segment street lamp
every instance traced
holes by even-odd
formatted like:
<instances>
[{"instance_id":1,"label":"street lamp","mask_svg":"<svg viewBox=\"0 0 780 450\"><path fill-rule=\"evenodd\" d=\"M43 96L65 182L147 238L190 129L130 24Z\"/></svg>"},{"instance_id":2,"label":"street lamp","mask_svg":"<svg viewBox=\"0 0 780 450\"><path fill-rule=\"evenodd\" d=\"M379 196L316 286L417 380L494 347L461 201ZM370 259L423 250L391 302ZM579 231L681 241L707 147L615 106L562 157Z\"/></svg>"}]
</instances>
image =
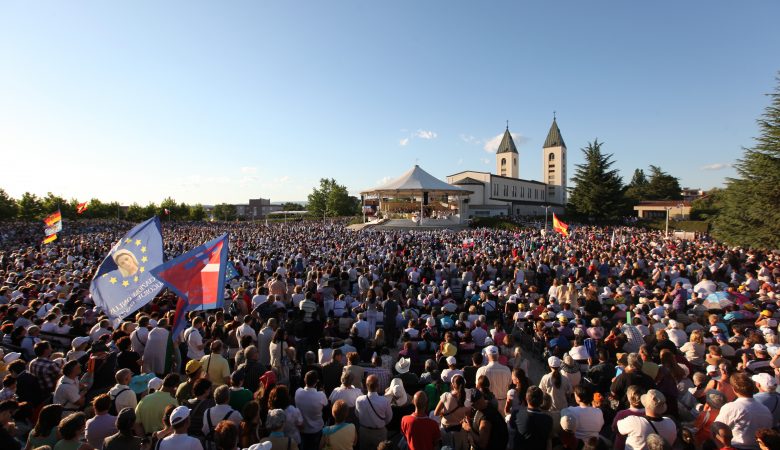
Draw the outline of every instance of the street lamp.
<instances>
[{"instance_id":1,"label":"street lamp","mask_svg":"<svg viewBox=\"0 0 780 450\"><path fill-rule=\"evenodd\" d=\"M548 209L552 206L550 205L545 205L541 206L545 209L545 228L544 226L545 233L547 232L548 224Z\"/></svg>"},{"instance_id":2,"label":"street lamp","mask_svg":"<svg viewBox=\"0 0 780 450\"><path fill-rule=\"evenodd\" d=\"M673 208L671 207L665 207L666 213L666 220L665 233L665 237L668 238L669 224L669 218L670 210Z\"/></svg>"}]
</instances>

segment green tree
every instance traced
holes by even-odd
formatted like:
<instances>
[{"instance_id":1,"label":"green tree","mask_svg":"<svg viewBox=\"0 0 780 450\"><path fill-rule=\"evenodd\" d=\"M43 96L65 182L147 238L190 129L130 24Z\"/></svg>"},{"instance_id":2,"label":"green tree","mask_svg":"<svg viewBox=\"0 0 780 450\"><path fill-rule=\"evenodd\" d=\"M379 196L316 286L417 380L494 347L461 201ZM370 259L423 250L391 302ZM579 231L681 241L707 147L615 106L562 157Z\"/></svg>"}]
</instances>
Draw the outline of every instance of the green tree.
<instances>
[{"instance_id":1,"label":"green tree","mask_svg":"<svg viewBox=\"0 0 780 450\"><path fill-rule=\"evenodd\" d=\"M18 205L18 218L25 220L38 220L42 218L44 214L43 206L41 200L34 194L27 192L25 192L17 203Z\"/></svg>"},{"instance_id":2,"label":"green tree","mask_svg":"<svg viewBox=\"0 0 780 450\"><path fill-rule=\"evenodd\" d=\"M301 204L292 202L285 202L281 204L283 212L284 211L303 211L307 209Z\"/></svg>"},{"instance_id":3,"label":"green tree","mask_svg":"<svg viewBox=\"0 0 780 450\"><path fill-rule=\"evenodd\" d=\"M52 193L48 192L46 196L41 199L41 205L44 215L59 210L64 218L73 218L76 212L70 208L70 204L63 198Z\"/></svg>"},{"instance_id":4,"label":"green tree","mask_svg":"<svg viewBox=\"0 0 780 450\"><path fill-rule=\"evenodd\" d=\"M724 190L722 189L715 188L704 194L704 196L693 201L691 207L691 219L696 220L703 220L710 221L716 218L720 213L723 206L724 196Z\"/></svg>"},{"instance_id":5,"label":"green tree","mask_svg":"<svg viewBox=\"0 0 780 450\"><path fill-rule=\"evenodd\" d=\"M144 220L148 218L145 214L144 208L137 203L132 203L128 208L126 215L127 220L135 222L139 222Z\"/></svg>"},{"instance_id":6,"label":"green tree","mask_svg":"<svg viewBox=\"0 0 780 450\"><path fill-rule=\"evenodd\" d=\"M226 221L232 221L236 219L237 215L235 207L233 205L225 203L221 203L214 206L212 213L215 220Z\"/></svg>"},{"instance_id":7,"label":"green tree","mask_svg":"<svg viewBox=\"0 0 780 450\"><path fill-rule=\"evenodd\" d=\"M188 215L188 219L192 221L203 221L206 215L205 208L201 204L197 204L189 207Z\"/></svg>"},{"instance_id":8,"label":"green tree","mask_svg":"<svg viewBox=\"0 0 780 450\"><path fill-rule=\"evenodd\" d=\"M6 193L6 191L0 188L0 220L12 219L16 217L18 212L18 208L16 200Z\"/></svg>"},{"instance_id":9,"label":"green tree","mask_svg":"<svg viewBox=\"0 0 780 450\"><path fill-rule=\"evenodd\" d=\"M314 188L312 192L308 197L308 210L314 217L329 217L350 216L356 214L356 205L360 203L355 201L355 197L350 197L346 187L337 183L335 179L326 179L321 179L319 188Z\"/></svg>"},{"instance_id":10,"label":"green tree","mask_svg":"<svg viewBox=\"0 0 780 450\"><path fill-rule=\"evenodd\" d=\"M758 121L760 133L753 147L744 149L743 156L735 164L738 177L728 179L723 201L723 208L714 222L713 235L729 244L757 248L780 249L780 163L780 76L775 91L769 95L771 101Z\"/></svg>"},{"instance_id":11,"label":"green tree","mask_svg":"<svg viewBox=\"0 0 780 450\"><path fill-rule=\"evenodd\" d=\"M189 208L186 204L182 203L177 204L175 200L170 197L165 198L159 206L159 209L157 213L160 217L164 217L168 218L172 220L186 220L189 215ZM171 213L168 215L164 214L166 209Z\"/></svg>"},{"instance_id":12,"label":"green tree","mask_svg":"<svg viewBox=\"0 0 780 450\"><path fill-rule=\"evenodd\" d=\"M650 175L649 180L645 188L645 194L642 199L645 200L677 200L682 199L681 189L678 178L670 175L657 166L651 164L650 169Z\"/></svg>"},{"instance_id":13,"label":"green tree","mask_svg":"<svg viewBox=\"0 0 780 450\"><path fill-rule=\"evenodd\" d=\"M635 204L645 198L648 182L643 169L635 169L632 179L625 191L625 197L631 202Z\"/></svg>"},{"instance_id":14,"label":"green tree","mask_svg":"<svg viewBox=\"0 0 780 450\"><path fill-rule=\"evenodd\" d=\"M142 220L146 220L153 217L159 213L159 209L157 205L153 202L149 202L144 208L143 206L143 216Z\"/></svg>"},{"instance_id":15,"label":"green tree","mask_svg":"<svg viewBox=\"0 0 780 450\"><path fill-rule=\"evenodd\" d=\"M572 180L575 185L571 192L567 209L576 215L597 220L616 219L622 216L625 211L625 205L623 193L623 182L616 169L612 169L614 162L611 154L602 153L601 148L603 144L596 139L586 147L581 149L586 163L576 165L576 170Z\"/></svg>"}]
</instances>

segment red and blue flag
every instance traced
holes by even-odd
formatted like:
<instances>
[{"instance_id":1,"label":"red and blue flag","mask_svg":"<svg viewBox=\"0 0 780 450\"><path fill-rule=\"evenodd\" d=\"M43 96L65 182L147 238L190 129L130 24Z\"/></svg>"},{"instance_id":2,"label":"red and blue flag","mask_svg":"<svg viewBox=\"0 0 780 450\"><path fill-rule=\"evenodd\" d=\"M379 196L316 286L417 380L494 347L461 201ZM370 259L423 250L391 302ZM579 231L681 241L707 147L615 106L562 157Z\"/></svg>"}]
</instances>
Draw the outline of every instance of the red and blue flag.
<instances>
[{"instance_id":1,"label":"red and blue flag","mask_svg":"<svg viewBox=\"0 0 780 450\"><path fill-rule=\"evenodd\" d=\"M179 297L173 327L172 336L177 336L186 323L186 313L195 310L209 310L223 307L224 301L224 293L225 277L228 260L228 233L221 236L157 267L152 270L152 274Z\"/></svg>"}]
</instances>

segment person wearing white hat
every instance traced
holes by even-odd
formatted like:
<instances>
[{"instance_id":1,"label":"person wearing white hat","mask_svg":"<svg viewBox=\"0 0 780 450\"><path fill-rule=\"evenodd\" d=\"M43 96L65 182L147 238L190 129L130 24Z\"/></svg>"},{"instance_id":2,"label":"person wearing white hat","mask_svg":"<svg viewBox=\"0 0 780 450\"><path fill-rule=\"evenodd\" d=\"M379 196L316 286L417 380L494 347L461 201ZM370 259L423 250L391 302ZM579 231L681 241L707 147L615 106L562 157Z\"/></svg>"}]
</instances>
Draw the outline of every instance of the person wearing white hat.
<instances>
[{"instance_id":1,"label":"person wearing white hat","mask_svg":"<svg viewBox=\"0 0 780 450\"><path fill-rule=\"evenodd\" d=\"M201 442L196 438L188 435L188 429L190 422L190 409L185 406L179 406L172 411L170 418L171 425L174 429L174 433L161 441L158 450L204 450Z\"/></svg>"},{"instance_id":2,"label":"person wearing white hat","mask_svg":"<svg viewBox=\"0 0 780 450\"><path fill-rule=\"evenodd\" d=\"M759 392L753 396L754 399L768 408L773 417L773 427L780 425L780 393L777 392L778 383L776 377L766 373L761 373L751 377L751 380L755 382Z\"/></svg>"},{"instance_id":3,"label":"person wearing white hat","mask_svg":"<svg viewBox=\"0 0 780 450\"><path fill-rule=\"evenodd\" d=\"M457 368L457 361L454 356L450 356L446 358L446 362L448 367L443 370L441 374L441 380L446 383L450 383L452 379L455 375L463 375L463 371Z\"/></svg>"},{"instance_id":4,"label":"person wearing white hat","mask_svg":"<svg viewBox=\"0 0 780 450\"><path fill-rule=\"evenodd\" d=\"M511 383L511 370L506 366L499 362L499 348L493 345L486 347L484 352L488 360L488 364L478 369L476 375L476 379L479 380L480 376L486 376L490 383L491 390L495 395L499 405L503 405L506 400L506 394Z\"/></svg>"},{"instance_id":5,"label":"person wearing white hat","mask_svg":"<svg viewBox=\"0 0 780 450\"><path fill-rule=\"evenodd\" d=\"M646 450L646 438L651 434L658 434L666 441L668 445L673 446L677 436L677 427L674 421L667 417L662 417L667 408L665 396L659 390L651 389L641 397L641 402L645 409L645 416L630 416L622 419L617 422L617 429L620 434L627 436L625 450Z\"/></svg>"},{"instance_id":6,"label":"person wearing white hat","mask_svg":"<svg viewBox=\"0 0 780 450\"><path fill-rule=\"evenodd\" d=\"M552 398L552 404L550 409L554 411L559 411L568 406L568 398L573 394L573 389L570 383L561 373L562 360L555 356L550 356L547 362L550 368L550 372L544 375L541 379L538 386L541 390Z\"/></svg>"}]
</instances>

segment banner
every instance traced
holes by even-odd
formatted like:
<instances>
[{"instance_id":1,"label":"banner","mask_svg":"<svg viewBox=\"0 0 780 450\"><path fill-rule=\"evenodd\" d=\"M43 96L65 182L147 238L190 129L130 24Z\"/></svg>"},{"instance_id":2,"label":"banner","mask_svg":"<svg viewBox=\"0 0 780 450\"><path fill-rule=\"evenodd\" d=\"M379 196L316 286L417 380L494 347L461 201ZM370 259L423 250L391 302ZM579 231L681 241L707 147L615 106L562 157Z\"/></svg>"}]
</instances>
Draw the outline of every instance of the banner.
<instances>
[{"instance_id":1,"label":"banner","mask_svg":"<svg viewBox=\"0 0 780 450\"><path fill-rule=\"evenodd\" d=\"M55 224L56 223L61 221L61 214L59 210L56 212L51 214L43 219L43 220L47 227Z\"/></svg>"},{"instance_id":2,"label":"banner","mask_svg":"<svg viewBox=\"0 0 780 450\"><path fill-rule=\"evenodd\" d=\"M45 236L50 236L59 232L62 231L62 223L61 221L57 221L57 222L45 228Z\"/></svg>"},{"instance_id":3,"label":"banner","mask_svg":"<svg viewBox=\"0 0 780 450\"><path fill-rule=\"evenodd\" d=\"M153 269L152 274L160 280L172 291L179 296L172 335L177 336L185 321L186 312L194 310L205 310L222 308L224 303L224 289L226 272L228 260L228 233L221 236Z\"/></svg>"},{"instance_id":4,"label":"banner","mask_svg":"<svg viewBox=\"0 0 780 450\"><path fill-rule=\"evenodd\" d=\"M163 263L163 243L159 218L154 217L136 226L117 242L101 264L90 286L90 292L96 305L101 307L112 319L122 319L144 306L156 296L165 285L153 276L151 269Z\"/></svg>"}]
</instances>

